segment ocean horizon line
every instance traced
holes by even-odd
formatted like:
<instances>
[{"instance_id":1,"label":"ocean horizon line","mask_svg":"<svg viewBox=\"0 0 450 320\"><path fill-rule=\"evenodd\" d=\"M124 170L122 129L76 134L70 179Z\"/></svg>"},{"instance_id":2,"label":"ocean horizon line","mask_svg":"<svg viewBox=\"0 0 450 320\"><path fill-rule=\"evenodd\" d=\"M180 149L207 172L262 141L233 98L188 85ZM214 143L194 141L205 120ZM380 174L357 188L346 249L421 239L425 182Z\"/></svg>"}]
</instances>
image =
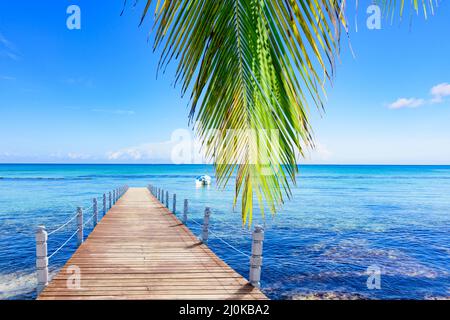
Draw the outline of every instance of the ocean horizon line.
<instances>
[{"instance_id":1,"label":"ocean horizon line","mask_svg":"<svg viewBox=\"0 0 450 320\"><path fill-rule=\"evenodd\" d=\"M197 163L187 164L163 163L109 163L97 162L99 163L91 162L79 162L75 163L69 162L4 162L6 163L0 162L0 165L95 165L116 166L120 165L129 166L159 166L157 165L165 166L169 165L178 166L214 166L214 164ZM412 164L380 163L347 163L343 164L335 163L337 164L331 163L316 164L308 163L303 164L301 163L297 163L297 166L362 166L396 166L400 167L415 166L415 167L420 166L426 167L435 166L440 166L449 167L450 163L448 164L418 164L410 163Z\"/></svg>"}]
</instances>

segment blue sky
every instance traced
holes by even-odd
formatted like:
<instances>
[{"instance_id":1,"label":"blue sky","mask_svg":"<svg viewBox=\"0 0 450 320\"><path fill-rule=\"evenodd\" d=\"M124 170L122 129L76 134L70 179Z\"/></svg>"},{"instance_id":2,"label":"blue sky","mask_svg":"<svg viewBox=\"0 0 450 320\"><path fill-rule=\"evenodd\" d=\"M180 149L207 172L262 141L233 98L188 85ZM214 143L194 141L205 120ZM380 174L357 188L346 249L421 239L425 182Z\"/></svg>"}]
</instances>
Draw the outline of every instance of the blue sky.
<instances>
[{"instance_id":1,"label":"blue sky","mask_svg":"<svg viewBox=\"0 0 450 320\"><path fill-rule=\"evenodd\" d=\"M156 67L159 56L153 53L151 43L147 42L151 19L139 29L138 24L143 3L134 10L130 5L120 17L123 0L111 1L76 0L68 1L20 1L0 2L0 162L54 162L147 163L158 162L171 163L170 154L173 146L172 135L176 129L188 129L188 100L180 98L180 88L173 88L173 67L156 80ZM305 163L366 164L450 164L450 43L447 39L450 28L450 3L442 2L435 16L425 21L422 16L414 17L410 26L409 18L401 23L383 20L381 30L366 29L366 8L361 2L358 17L358 32L355 32L353 10L349 9L350 27L350 41L356 57L352 57L346 38L342 42L342 52L333 86L328 88L328 100L325 114L310 110L318 149L311 153ZM76 3L81 9L81 30L70 30L66 27L67 7Z\"/></svg>"}]
</instances>

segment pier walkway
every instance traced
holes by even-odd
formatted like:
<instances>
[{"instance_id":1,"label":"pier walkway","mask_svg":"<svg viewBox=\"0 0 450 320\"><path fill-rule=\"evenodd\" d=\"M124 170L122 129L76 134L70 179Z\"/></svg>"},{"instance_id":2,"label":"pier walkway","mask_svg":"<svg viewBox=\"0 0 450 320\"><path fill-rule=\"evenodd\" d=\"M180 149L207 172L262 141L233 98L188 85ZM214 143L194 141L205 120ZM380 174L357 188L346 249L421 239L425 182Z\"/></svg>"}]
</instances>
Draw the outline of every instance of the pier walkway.
<instances>
[{"instance_id":1,"label":"pier walkway","mask_svg":"<svg viewBox=\"0 0 450 320\"><path fill-rule=\"evenodd\" d=\"M252 300L267 299L265 295L220 259L204 244L171 212L146 188L129 188L101 220L92 232L58 273L39 294L38 300L71 299L248 299Z\"/></svg>"}]
</instances>

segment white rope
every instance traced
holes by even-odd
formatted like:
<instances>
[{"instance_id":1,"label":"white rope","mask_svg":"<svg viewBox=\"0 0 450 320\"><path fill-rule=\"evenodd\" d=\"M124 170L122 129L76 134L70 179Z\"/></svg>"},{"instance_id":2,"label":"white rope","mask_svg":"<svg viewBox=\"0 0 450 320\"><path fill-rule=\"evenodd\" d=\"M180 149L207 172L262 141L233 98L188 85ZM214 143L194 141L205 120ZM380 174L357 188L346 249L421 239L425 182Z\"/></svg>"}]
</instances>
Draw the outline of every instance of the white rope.
<instances>
[{"instance_id":1,"label":"white rope","mask_svg":"<svg viewBox=\"0 0 450 320\"><path fill-rule=\"evenodd\" d=\"M188 218L188 220L193 222L199 226L202 227L203 225L191 218Z\"/></svg>"},{"instance_id":2,"label":"white rope","mask_svg":"<svg viewBox=\"0 0 450 320\"><path fill-rule=\"evenodd\" d=\"M78 228L62 245L51 254L48 258L49 260L63 248L77 233L79 230Z\"/></svg>"},{"instance_id":3,"label":"white rope","mask_svg":"<svg viewBox=\"0 0 450 320\"><path fill-rule=\"evenodd\" d=\"M88 211L94 208L92 207L94 206L93 203L89 208L85 209L83 207L83 211Z\"/></svg>"},{"instance_id":4,"label":"white rope","mask_svg":"<svg viewBox=\"0 0 450 320\"><path fill-rule=\"evenodd\" d=\"M77 215L75 215L71 218L65 223L56 229L48 233L48 237L49 236L59 231L65 227L77 217Z\"/></svg>"},{"instance_id":5,"label":"white rope","mask_svg":"<svg viewBox=\"0 0 450 320\"><path fill-rule=\"evenodd\" d=\"M225 244L232 249L248 258L251 256L238 249L237 248L226 241L219 236L218 235L218 234L210 230L209 229L209 233L213 235L219 240ZM201 227L204 226L191 218L187 219L193 222L199 226Z\"/></svg>"},{"instance_id":6,"label":"white rope","mask_svg":"<svg viewBox=\"0 0 450 320\"><path fill-rule=\"evenodd\" d=\"M94 216L92 214L91 218L90 218L83 223L83 226L86 226L92 219L93 221Z\"/></svg>"},{"instance_id":7,"label":"white rope","mask_svg":"<svg viewBox=\"0 0 450 320\"><path fill-rule=\"evenodd\" d=\"M215 233L211 231L209 231L211 234L216 236L216 238L228 246L232 249L248 258L251 256L238 249L223 239L221 238Z\"/></svg>"}]
</instances>

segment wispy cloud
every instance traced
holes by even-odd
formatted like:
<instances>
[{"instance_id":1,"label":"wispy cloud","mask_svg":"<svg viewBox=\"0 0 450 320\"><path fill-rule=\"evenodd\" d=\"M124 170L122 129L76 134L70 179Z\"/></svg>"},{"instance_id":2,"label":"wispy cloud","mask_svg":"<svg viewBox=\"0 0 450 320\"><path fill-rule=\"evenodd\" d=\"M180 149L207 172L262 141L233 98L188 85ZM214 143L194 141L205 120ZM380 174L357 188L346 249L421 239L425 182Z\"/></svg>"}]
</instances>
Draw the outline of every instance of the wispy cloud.
<instances>
[{"instance_id":1,"label":"wispy cloud","mask_svg":"<svg viewBox=\"0 0 450 320\"><path fill-rule=\"evenodd\" d=\"M96 108L91 110L92 112L105 113L113 114L118 115L134 115L137 113L133 110L119 109L108 109Z\"/></svg>"},{"instance_id":2,"label":"wispy cloud","mask_svg":"<svg viewBox=\"0 0 450 320\"><path fill-rule=\"evenodd\" d=\"M192 136L190 131L185 129L177 129L172 134L170 140L159 142L145 143L140 145L124 148L114 151L108 152L106 156L110 161L143 162L172 163L177 164L206 163L205 159L201 150L201 143Z\"/></svg>"},{"instance_id":3,"label":"wispy cloud","mask_svg":"<svg viewBox=\"0 0 450 320\"><path fill-rule=\"evenodd\" d=\"M417 108L425 105L443 103L445 100L445 98L450 96L450 84L446 83L443 83L436 85L431 88L430 93L432 97L430 99L414 98L400 98L393 102L387 106L391 109L413 108Z\"/></svg>"},{"instance_id":4,"label":"wispy cloud","mask_svg":"<svg viewBox=\"0 0 450 320\"><path fill-rule=\"evenodd\" d=\"M443 102L444 98L450 96L450 84L446 83L442 83L435 86L431 89L431 93L433 97L432 102L435 103L439 103Z\"/></svg>"},{"instance_id":5,"label":"wispy cloud","mask_svg":"<svg viewBox=\"0 0 450 320\"><path fill-rule=\"evenodd\" d=\"M5 56L13 60L19 60L21 55L20 54L15 45L9 40L0 32L0 56Z\"/></svg>"},{"instance_id":6,"label":"wispy cloud","mask_svg":"<svg viewBox=\"0 0 450 320\"><path fill-rule=\"evenodd\" d=\"M92 158L92 156L88 154L81 153L77 153L71 152L67 154L67 157L72 160L87 160Z\"/></svg>"},{"instance_id":7,"label":"wispy cloud","mask_svg":"<svg viewBox=\"0 0 450 320\"><path fill-rule=\"evenodd\" d=\"M394 102L390 104L389 103L389 108L392 109L411 108L416 108L421 106L425 104L425 100L421 99L411 98L399 98Z\"/></svg>"},{"instance_id":8,"label":"wispy cloud","mask_svg":"<svg viewBox=\"0 0 450 320\"><path fill-rule=\"evenodd\" d=\"M0 76L0 80L12 81L17 79L16 78L11 76L1 75Z\"/></svg>"},{"instance_id":9,"label":"wispy cloud","mask_svg":"<svg viewBox=\"0 0 450 320\"><path fill-rule=\"evenodd\" d=\"M86 160L95 159L92 155L84 153L74 152L62 153L64 152L54 152L56 153L51 153L49 156L50 159L55 160L64 160L62 161L69 160Z\"/></svg>"},{"instance_id":10,"label":"wispy cloud","mask_svg":"<svg viewBox=\"0 0 450 320\"><path fill-rule=\"evenodd\" d=\"M108 152L107 157L109 160L138 161L161 160L166 160L170 159L171 149L172 151L173 146L170 141L165 141L167 142L151 143L141 144L141 145L129 147L114 151Z\"/></svg>"}]
</instances>

